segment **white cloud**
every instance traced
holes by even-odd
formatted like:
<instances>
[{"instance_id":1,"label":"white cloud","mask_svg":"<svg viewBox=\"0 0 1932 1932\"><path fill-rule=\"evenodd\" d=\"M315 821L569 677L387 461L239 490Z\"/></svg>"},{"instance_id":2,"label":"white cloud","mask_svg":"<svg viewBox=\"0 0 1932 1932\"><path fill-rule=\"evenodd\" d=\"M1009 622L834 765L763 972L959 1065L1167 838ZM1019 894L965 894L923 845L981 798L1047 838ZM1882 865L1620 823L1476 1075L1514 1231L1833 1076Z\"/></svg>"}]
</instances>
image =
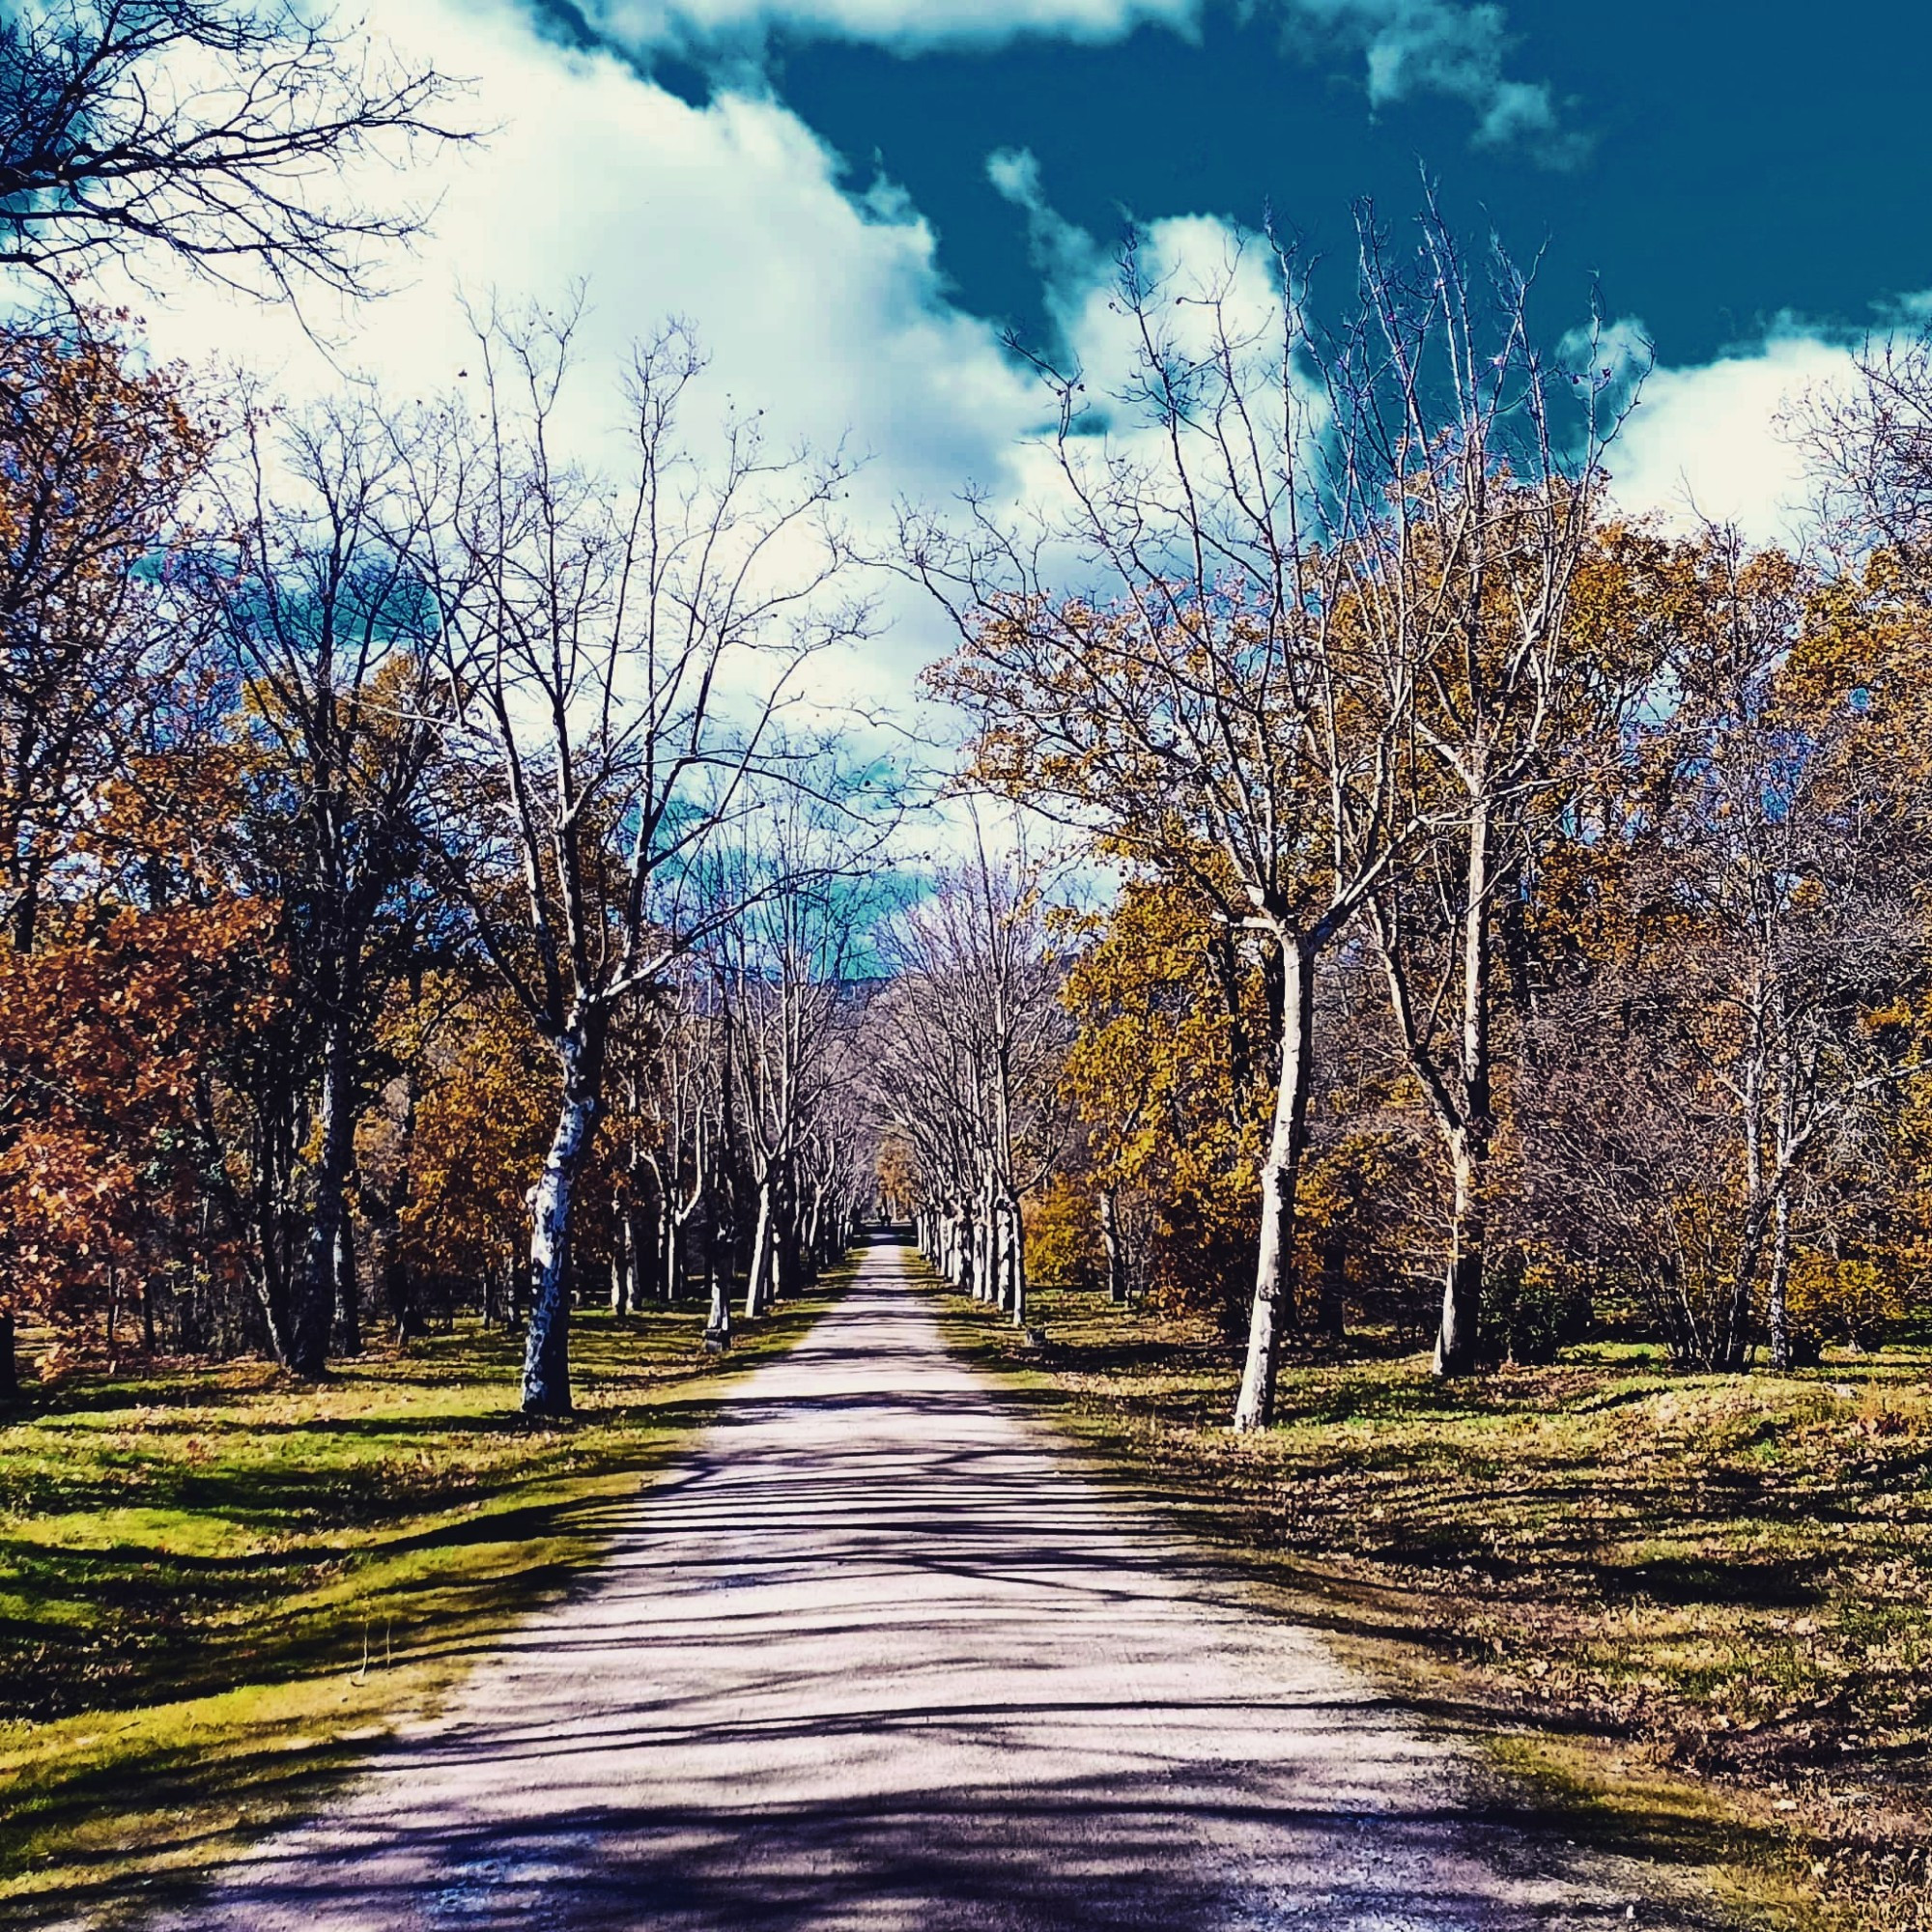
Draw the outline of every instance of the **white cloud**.
<instances>
[{"instance_id":1,"label":"white cloud","mask_svg":"<svg viewBox=\"0 0 1932 1932\"><path fill-rule=\"evenodd\" d=\"M1640 401L1609 456L1613 496L1628 510L1653 514L1674 528L1688 528L1700 520L1734 524L1754 543L1802 540L1808 523L1809 496L1803 454L1779 420L1807 395L1849 382L1854 374L1851 351L1841 343L1787 326L1772 331L1762 344L1700 366L1654 369L1643 386Z\"/></svg>"},{"instance_id":2,"label":"white cloud","mask_svg":"<svg viewBox=\"0 0 1932 1932\"><path fill-rule=\"evenodd\" d=\"M584 15L596 31L638 54L668 50L710 62L757 62L771 34L872 43L906 52L952 46L994 47L1027 36L1107 43L1151 23L1190 37L1198 32L1209 0L589 0ZM1557 106L1548 83L1513 77L1506 70L1513 43L1504 9L1492 0L1246 0L1278 14L1292 42L1326 41L1362 58L1368 101L1377 110L1430 93L1465 102L1475 114L1477 146L1521 147L1547 162L1567 166L1587 151L1585 138L1560 128Z\"/></svg>"},{"instance_id":3,"label":"white cloud","mask_svg":"<svg viewBox=\"0 0 1932 1932\"><path fill-rule=\"evenodd\" d=\"M779 101L728 92L696 108L640 78L618 57L569 53L538 38L518 0L383 0L374 23L478 79L477 118L500 129L487 144L444 165L440 212L406 292L358 312L313 318L334 338L341 366L369 369L399 396L442 391L473 358L456 291L555 299L582 276L592 306L582 338L586 392L613 397L627 345L671 312L691 318L713 354L712 395L766 412L775 438L847 443L868 459L852 510L881 542L896 497L945 501L971 481L1005 498L1046 486L1041 392L1003 351L991 326L958 309L937 269L932 232L892 183L855 193L828 150ZM1759 540L1782 536L1805 500L1800 458L1774 427L1781 405L1850 369L1845 349L1790 327L1703 368L1656 370L1612 460L1617 497L1633 509L1734 520ZM1054 213L1034 156L1012 150L989 160L989 179L1025 213L1055 319L1099 399L1124 383L1135 358L1128 324L1112 303L1112 265L1104 249ZM340 376L288 316L191 287L145 309L156 350L203 361L213 346L304 393L333 387ZM1147 224L1142 263L1185 290L1223 287L1239 313L1262 319L1279 300L1266 253L1217 217L1180 214ZM914 669L950 641L916 602L892 604L899 627L850 678L866 697L903 699Z\"/></svg>"},{"instance_id":4,"label":"white cloud","mask_svg":"<svg viewBox=\"0 0 1932 1932\"><path fill-rule=\"evenodd\" d=\"M1428 93L1464 101L1477 115L1476 145L1498 147L1520 146L1551 165L1571 165L1588 151L1587 137L1560 128L1557 107L1548 83L1511 77L1506 69L1513 43L1503 7L1492 3L1463 4L1463 0L1285 0L1292 10L1324 23L1341 38L1364 48L1370 104L1378 109Z\"/></svg>"},{"instance_id":5,"label":"white cloud","mask_svg":"<svg viewBox=\"0 0 1932 1932\"><path fill-rule=\"evenodd\" d=\"M588 288L585 359L612 372L631 342L671 312L693 321L715 362L714 389L767 410L781 434L853 445L936 476L994 460L1020 395L990 329L945 300L930 230L888 185L859 198L846 193L837 160L792 114L772 101L725 94L700 109L640 80L615 58L565 53L535 39L512 13L478 15L456 0L388 0L396 38L435 47L445 65L478 77L477 114L498 131L447 168L434 227L404 293L344 318L322 318L349 362L373 362L393 385L440 389L471 358L457 292L555 301L580 278ZM192 350L241 326L252 359L280 355L298 386L327 379L288 318L192 293L152 321L156 341Z\"/></svg>"},{"instance_id":6,"label":"white cloud","mask_svg":"<svg viewBox=\"0 0 1932 1932\"><path fill-rule=\"evenodd\" d=\"M870 42L901 48L1001 44L1027 34L1091 41L1115 40L1149 21L1190 32L1197 22L1202 0L598 0L583 11L598 29L636 48L755 43L776 27L808 37Z\"/></svg>"},{"instance_id":7,"label":"white cloud","mask_svg":"<svg viewBox=\"0 0 1932 1932\"><path fill-rule=\"evenodd\" d=\"M942 497L971 479L998 490L1040 400L987 324L952 306L934 262L934 235L890 184L854 195L834 156L780 103L725 93L698 108L641 79L618 57L568 52L537 38L521 9L454 0L383 0L372 24L477 81L476 119L498 129L485 144L441 165L439 213L401 292L355 311L311 311L334 356L326 356L289 315L191 284L139 304L156 354L205 363L213 355L249 365L293 396L327 392L346 371L369 372L395 398L445 392L476 362L460 297L559 303L580 278L587 288L577 425L617 404L629 346L671 314L693 323L713 363L694 408L762 410L771 441L844 447L865 461L850 513L880 538L896 497ZM911 667L945 647L929 620L918 617L850 677L869 696L906 688Z\"/></svg>"},{"instance_id":8,"label":"white cloud","mask_svg":"<svg viewBox=\"0 0 1932 1932\"><path fill-rule=\"evenodd\" d=\"M986 176L996 192L1026 214L1031 258L1051 292L1071 285L1095 283L1109 276L1112 267L1092 236L1060 214L1046 198L1038 159L1027 149L1001 149L987 156Z\"/></svg>"}]
</instances>

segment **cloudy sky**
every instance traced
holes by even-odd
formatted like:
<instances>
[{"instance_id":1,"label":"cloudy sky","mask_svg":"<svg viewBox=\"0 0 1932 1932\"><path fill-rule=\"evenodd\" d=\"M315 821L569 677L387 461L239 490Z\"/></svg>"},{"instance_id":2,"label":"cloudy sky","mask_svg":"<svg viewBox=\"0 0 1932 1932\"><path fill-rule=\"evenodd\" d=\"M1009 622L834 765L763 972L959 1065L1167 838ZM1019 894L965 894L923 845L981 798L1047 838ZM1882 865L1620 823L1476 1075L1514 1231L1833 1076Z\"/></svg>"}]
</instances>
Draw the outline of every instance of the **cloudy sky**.
<instances>
[{"instance_id":1,"label":"cloudy sky","mask_svg":"<svg viewBox=\"0 0 1932 1932\"><path fill-rule=\"evenodd\" d=\"M1420 163L1472 235L1492 222L1520 256L1548 245L1537 299L1552 339L1584 316L1591 294L1654 343L1658 366L1612 469L1633 507L1700 510L1775 537L1800 497L1794 460L1772 427L1781 398L1834 378L1858 335L1911 312L1932 278L1918 150L1925 25L1901 0L1869 0L1856 36L1818 32L1815 14L1767 0L1629 0L1613 12L1520 0L372 0L371 27L475 85L470 111L496 130L481 148L438 161L432 179L370 186L437 197L436 225L387 299L357 316L310 311L338 363L371 369L398 390L442 389L469 361L457 294L558 299L574 282L587 286L586 386L607 385L628 340L671 312L695 322L713 356L713 387L795 434L861 451L871 503L1008 484L1040 401L1002 344L1009 333L1048 346L1091 316L1124 223L1149 227L1174 256L1215 249L1268 212L1332 256L1345 253L1351 200L1368 193L1393 217L1413 210ZM143 304L157 347L204 360L212 341L301 390L335 379L291 320L190 290ZM880 655L888 682L930 649L907 638Z\"/></svg>"}]
</instances>

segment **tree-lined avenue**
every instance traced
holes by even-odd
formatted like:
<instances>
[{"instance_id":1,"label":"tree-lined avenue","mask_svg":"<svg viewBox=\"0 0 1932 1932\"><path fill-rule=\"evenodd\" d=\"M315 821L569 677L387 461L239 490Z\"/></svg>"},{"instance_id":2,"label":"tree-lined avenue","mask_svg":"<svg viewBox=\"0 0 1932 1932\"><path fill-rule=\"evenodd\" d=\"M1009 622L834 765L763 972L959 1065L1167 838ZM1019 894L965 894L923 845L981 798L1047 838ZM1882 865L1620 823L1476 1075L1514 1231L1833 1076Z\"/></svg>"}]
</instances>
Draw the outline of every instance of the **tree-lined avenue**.
<instances>
[{"instance_id":1,"label":"tree-lined avenue","mask_svg":"<svg viewBox=\"0 0 1932 1932\"><path fill-rule=\"evenodd\" d=\"M794 1351L741 1383L720 1422L657 1484L614 1518L610 1556L570 1601L526 1625L482 1662L443 1717L397 1738L317 1822L267 1842L166 1927L206 1932L406 1932L406 1928L1108 1927L1531 1928L1622 1922L1629 1898L1535 1870L1520 1838L1462 1804L1454 1751L1401 1722L1311 1637L1262 1610L1046 1445L986 1378L947 1355L935 1313L909 1284L898 1246L872 1247L855 1286Z\"/></svg>"}]
</instances>

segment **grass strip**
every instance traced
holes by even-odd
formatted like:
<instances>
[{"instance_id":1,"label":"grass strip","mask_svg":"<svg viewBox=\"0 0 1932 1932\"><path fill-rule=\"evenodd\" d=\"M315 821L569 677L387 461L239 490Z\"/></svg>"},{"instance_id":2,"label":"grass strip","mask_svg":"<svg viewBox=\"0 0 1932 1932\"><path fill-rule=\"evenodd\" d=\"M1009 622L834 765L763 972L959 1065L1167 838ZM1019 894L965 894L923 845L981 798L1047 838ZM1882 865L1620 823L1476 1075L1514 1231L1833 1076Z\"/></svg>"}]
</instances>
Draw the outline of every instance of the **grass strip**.
<instances>
[{"instance_id":1,"label":"grass strip","mask_svg":"<svg viewBox=\"0 0 1932 1932\"><path fill-rule=\"evenodd\" d=\"M1481 1744L1489 1762L1567 1838L1655 1866L1719 1897L1738 1923L1856 1932L1929 1932L1932 1905L1932 1355L1919 1347L1843 1356L1793 1376L1710 1377L1674 1372L1657 1351L1608 1344L1569 1351L1559 1364L1440 1385L1422 1357L1369 1336L1348 1351L1299 1350L1283 1371L1276 1428L1251 1438L1228 1432L1239 1359L1205 1322L1049 1290L1033 1302L1048 1346L1035 1350L990 1310L948 1294L949 1334L1155 1512L1176 1521L1423 1716Z\"/></svg>"},{"instance_id":2,"label":"grass strip","mask_svg":"<svg viewBox=\"0 0 1932 1932\"><path fill-rule=\"evenodd\" d=\"M435 1710L474 1661L520 1615L565 1589L599 1556L628 1500L716 1410L737 1376L790 1347L850 1279L850 1266L829 1271L818 1291L740 1332L728 1357L704 1353L701 1308L654 1309L620 1323L601 1312L575 1318L572 1350L580 1412L566 1424L530 1424L516 1409L518 1338L470 1328L341 1364L324 1385L296 1385L261 1363L169 1366L64 1383L0 1433L0 1897L9 1923L110 1926L127 1921L267 1830L316 1804L375 1738Z\"/></svg>"}]
</instances>

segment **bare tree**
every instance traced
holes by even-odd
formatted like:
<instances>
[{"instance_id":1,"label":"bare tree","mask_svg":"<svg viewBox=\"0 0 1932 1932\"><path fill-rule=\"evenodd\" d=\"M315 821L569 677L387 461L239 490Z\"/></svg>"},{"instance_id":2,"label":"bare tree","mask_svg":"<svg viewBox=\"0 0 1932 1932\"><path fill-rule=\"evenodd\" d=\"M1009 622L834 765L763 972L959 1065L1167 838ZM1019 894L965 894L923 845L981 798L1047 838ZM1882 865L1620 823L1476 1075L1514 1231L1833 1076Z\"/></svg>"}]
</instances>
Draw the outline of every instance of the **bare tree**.
<instances>
[{"instance_id":1,"label":"bare tree","mask_svg":"<svg viewBox=\"0 0 1932 1932\"><path fill-rule=\"evenodd\" d=\"M748 785L753 813L716 853L715 893L737 910L710 948L729 989L738 1128L755 1209L743 1308L748 1320L765 1313L778 1297L796 1292L815 1238L809 1170L815 1138L832 1123L829 1102L857 963L882 907L871 880L890 819L856 816L847 807L845 782L831 757L821 754L788 770L782 782ZM838 1169L837 1158L822 1145L816 1149L821 1182Z\"/></svg>"},{"instance_id":2,"label":"bare tree","mask_svg":"<svg viewBox=\"0 0 1932 1932\"><path fill-rule=\"evenodd\" d=\"M1313 1051L1312 1006L1316 959L1355 915L1415 829L1398 786L1409 694L1399 664L1350 651L1340 635L1335 534L1310 519L1325 419L1296 264L1285 252L1240 253L1198 284L1157 278L1130 246L1117 298L1137 345L1133 381L1117 400L1132 430L1114 440L1089 433L1091 404L1080 373L1044 372L1060 406L1055 453L1067 509L1006 522L975 499L962 528L909 518L901 540L911 566L959 622L965 648L934 680L980 718L979 772L1034 806L1094 830L1118 854L1191 882L1229 923L1261 929L1277 950L1283 985L1248 1348L1235 1425L1250 1430L1269 1423L1282 1341L1295 1318L1291 1272ZM1336 521L1380 509L1365 464L1333 507Z\"/></svg>"},{"instance_id":3,"label":"bare tree","mask_svg":"<svg viewBox=\"0 0 1932 1932\"><path fill-rule=\"evenodd\" d=\"M487 403L442 579L443 636L459 710L451 733L472 775L441 861L493 962L556 1054L563 1082L558 1122L532 1200L531 1297L523 1404L530 1413L561 1414L570 1408L567 1346L572 1200L602 1108L611 1016L627 1001L661 997L674 963L732 919L738 906L703 891L703 855L749 807L751 780L782 764L773 728L811 653L864 628L864 609L834 597L847 555L830 517L846 466L768 452L755 420L727 420L711 458L684 435L679 412L703 363L687 330L670 327L638 354L628 393L631 473L622 489L565 461L555 420L570 363L574 312L478 332Z\"/></svg>"},{"instance_id":4,"label":"bare tree","mask_svg":"<svg viewBox=\"0 0 1932 1932\"><path fill-rule=\"evenodd\" d=\"M1848 566L1876 551L1884 553L1920 599L1932 593L1932 323L1917 331L1868 339L1857 356L1855 380L1844 389L1814 392L1793 411L1785 426L1804 452L1820 494L1824 526Z\"/></svg>"},{"instance_id":5,"label":"bare tree","mask_svg":"<svg viewBox=\"0 0 1932 1932\"><path fill-rule=\"evenodd\" d=\"M65 293L73 278L119 261L139 278L155 251L224 285L263 296L289 297L305 280L353 296L372 291L371 250L418 232L423 211L384 212L330 192L349 164L367 156L405 164L418 144L469 138L443 115L458 88L432 68L406 68L365 39L284 0L27 0L0 24L0 258Z\"/></svg>"},{"instance_id":6,"label":"bare tree","mask_svg":"<svg viewBox=\"0 0 1932 1932\"><path fill-rule=\"evenodd\" d=\"M1383 689L1404 694L1403 716L1414 756L1404 768L1412 816L1435 818L1432 847L1384 871L1365 909L1385 969L1395 1031L1445 1142L1453 1178L1450 1246L1435 1359L1437 1375L1464 1373L1477 1363L1485 1264L1487 1171L1495 1126L1492 1058L1492 927L1499 897L1512 889L1529 817L1564 765L1555 753L1596 736L1599 712L1619 718L1634 691L1605 681L1568 622L1572 589L1592 540L1605 451L1635 392L1594 330L1568 370L1549 371L1530 333L1527 277L1493 244L1485 284L1471 274L1432 199L1412 252L1394 250L1366 205L1358 213L1363 313L1350 339L1326 362L1334 457L1321 503L1353 647L1384 666Z\"/></svg>"},{"instance_id":7,"label":"bare tree","mask_svg":"<svg viewBox=\"0 0 1932 1932\"><path fill-rule=\"evenodd\" d=\"M976 815L974 854L938 876L930 893L896 921L886 948L896 980L872 1016L878 1025L872 1076L879 1110L915 1147L924 1196L921 1230L927 1253L950 1280L1024 1324L1028 1311L1021 1199L1047 1177L1061 1145L1057 1077L1068 1024L1058 999L1059 972L1047 948L1041 898L1042 869L1021 847L1008 860L993 854Z\"/></svg>"},{"instance_id":8,"label":"bare tree","mask_svg":"<svg viewBox=\"0 0 1932 1932\"><path fill-rule=\"evenodd\" d=\"M716 1156L720 1096L712 1037L696 974L678 975L660 1006L658 1036L652 1061L653 1092L651 1103L658 1125L657 1141L642 1153L653 1179L657 1206L658 1279L665 1301L675 1301L683 1285L689 1227L705 1205Z\"/></svg>"}]
</instances>

